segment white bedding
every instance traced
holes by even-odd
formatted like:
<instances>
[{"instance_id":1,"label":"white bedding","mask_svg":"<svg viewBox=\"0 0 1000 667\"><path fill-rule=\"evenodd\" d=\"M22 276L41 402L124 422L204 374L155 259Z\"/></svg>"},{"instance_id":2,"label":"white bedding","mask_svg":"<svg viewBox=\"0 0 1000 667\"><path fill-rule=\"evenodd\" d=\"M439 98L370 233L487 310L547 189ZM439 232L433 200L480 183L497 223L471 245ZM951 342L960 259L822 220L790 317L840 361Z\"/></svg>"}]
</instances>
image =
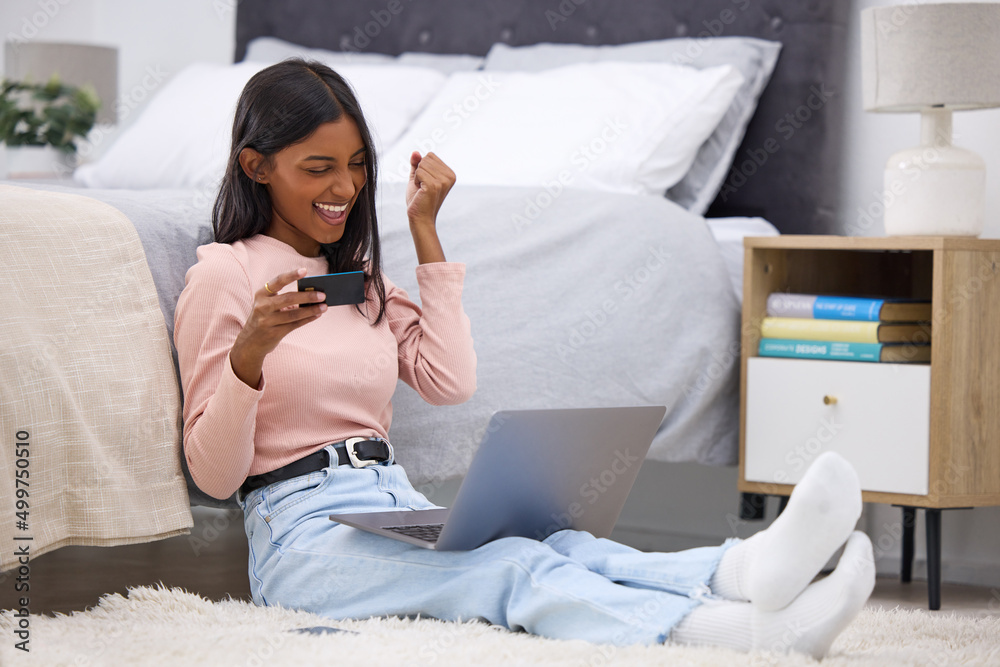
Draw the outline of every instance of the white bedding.
<instances>
[{"instance_id":1,"label":"white bedding","mask_svg":"<svg viewBox=\"0 0 1000 667\"><path fill-rule=\"evenodd\" d=\"M567 189L532 220L524 215L525 203L537 194L535 189L486 186L456 186L439 215L438 230L448 258L468 264L464 300L479 360L477 393L466 405L439 407L425 405L409 387L400 384L394 397L394 420L390 434L404 467L418 483L463 475L492 412L503 409L659 404L669 408L648 455L649 459L733 466L737 460L738 426L738 359L740 307L719 248L704 219L659 196L598 193ZM380 212L385 268L394 281L415 296L414 252L403 208L402 186L385 187Z\"/></svg>"}]
</instances>

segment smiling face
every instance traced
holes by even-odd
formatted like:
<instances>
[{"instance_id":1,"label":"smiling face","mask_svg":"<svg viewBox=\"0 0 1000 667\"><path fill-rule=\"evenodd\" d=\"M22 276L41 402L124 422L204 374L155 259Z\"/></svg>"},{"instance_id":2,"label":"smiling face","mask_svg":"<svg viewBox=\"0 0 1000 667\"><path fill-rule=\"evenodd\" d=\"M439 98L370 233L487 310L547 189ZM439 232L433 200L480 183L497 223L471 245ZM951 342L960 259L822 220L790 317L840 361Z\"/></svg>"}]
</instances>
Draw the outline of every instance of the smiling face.
<instances>
[{"instance_id":1,"label":"smiling face","mask_svg":"<svg viewBox=\"0 0 1000 667\"><path fill-rule=\"evenodd\" d=\"M289 146L274 154L269 164L262 164L257 174L268 189L272 204L272 217L265 234L289 244L304 256L315 257L320 255L320 245L338 242L343 235L347 218L366 182L366 149L355 121L345 114L338 120L321 124L314 132L300 142Z\"/></svg>"}]
</instances>

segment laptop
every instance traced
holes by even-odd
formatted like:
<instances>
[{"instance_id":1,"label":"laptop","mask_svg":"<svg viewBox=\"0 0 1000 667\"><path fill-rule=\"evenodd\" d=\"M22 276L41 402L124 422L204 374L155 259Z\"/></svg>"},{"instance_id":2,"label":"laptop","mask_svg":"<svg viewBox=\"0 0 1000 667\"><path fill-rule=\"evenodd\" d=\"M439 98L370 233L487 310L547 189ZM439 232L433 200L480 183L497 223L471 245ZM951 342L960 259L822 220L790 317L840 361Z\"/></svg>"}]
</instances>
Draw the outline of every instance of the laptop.
<instances>
[{"instance_id":1,"label":"laptop","mask_svg":"<svg viewBox=\"0 0 1000 667\"><path fill-rule=\"evenodd\" d=\"M540 540L564 528L587 531L600 538L610 535L666 410L665 406L613 407L498 411L492 415L482 441L451 508L340 514L329 515L332 521L433 550L471 550L493 540L512 535Z\"/></svg>"}]
</instances>

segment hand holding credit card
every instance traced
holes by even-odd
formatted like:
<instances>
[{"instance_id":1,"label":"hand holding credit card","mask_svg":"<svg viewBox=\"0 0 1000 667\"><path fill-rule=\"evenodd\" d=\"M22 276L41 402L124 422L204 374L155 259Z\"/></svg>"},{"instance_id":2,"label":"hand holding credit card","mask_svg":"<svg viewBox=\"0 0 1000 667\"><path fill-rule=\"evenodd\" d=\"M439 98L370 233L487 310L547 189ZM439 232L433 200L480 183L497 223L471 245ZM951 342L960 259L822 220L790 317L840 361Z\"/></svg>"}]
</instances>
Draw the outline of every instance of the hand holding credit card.
<instances>
[{"instance_id":1,"label":"hand holding credit card","mask_svg":"<svg viewBox=\"0 0 1000 667\"><path fill-rule=\"evenodd\" d=\"M303 277L298 280L298 292L318 291L325 293L325 302L327 306L359 304L365 302L364 285L364 273L360 271L347 272Z\"/></svg>"}]
</instances>

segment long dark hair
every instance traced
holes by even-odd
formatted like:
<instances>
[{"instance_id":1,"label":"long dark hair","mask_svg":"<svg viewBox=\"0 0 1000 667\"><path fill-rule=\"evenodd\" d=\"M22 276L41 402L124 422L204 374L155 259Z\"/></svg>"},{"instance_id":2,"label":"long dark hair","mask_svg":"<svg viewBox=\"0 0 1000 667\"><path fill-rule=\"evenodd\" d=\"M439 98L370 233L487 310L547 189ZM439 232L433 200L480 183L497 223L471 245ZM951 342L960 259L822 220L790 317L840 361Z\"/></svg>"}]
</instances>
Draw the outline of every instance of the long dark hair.
<instances>
[{"instance_id":1,"label":"long dark hair","mask_svg":"<svg viewBox=\"0 0 1000 667\"><path fill-rule=\"evenodd\" d=\"M321 245L321 252L327 258L330 272L365 271L366 287L373 288L378 309L373 325L382 319L385 309L385 286L382 278L380 246L375 204L376 154L369 130L354 92L342 77L322 63L295 58L286 60L259 71L248 81L241 94L234 118L231 148L225 175L212 211L215 242L230 243L264 232L269 225L272 213L271 199L266 187L245 174L239 162L240 152L247 147L257 150L269 162L278 151L303 140L324 123L342 119L345 114L355 121L366 151L366 183L347 218L343 236L339 242Z\"/></svg>"}]
</instances>

